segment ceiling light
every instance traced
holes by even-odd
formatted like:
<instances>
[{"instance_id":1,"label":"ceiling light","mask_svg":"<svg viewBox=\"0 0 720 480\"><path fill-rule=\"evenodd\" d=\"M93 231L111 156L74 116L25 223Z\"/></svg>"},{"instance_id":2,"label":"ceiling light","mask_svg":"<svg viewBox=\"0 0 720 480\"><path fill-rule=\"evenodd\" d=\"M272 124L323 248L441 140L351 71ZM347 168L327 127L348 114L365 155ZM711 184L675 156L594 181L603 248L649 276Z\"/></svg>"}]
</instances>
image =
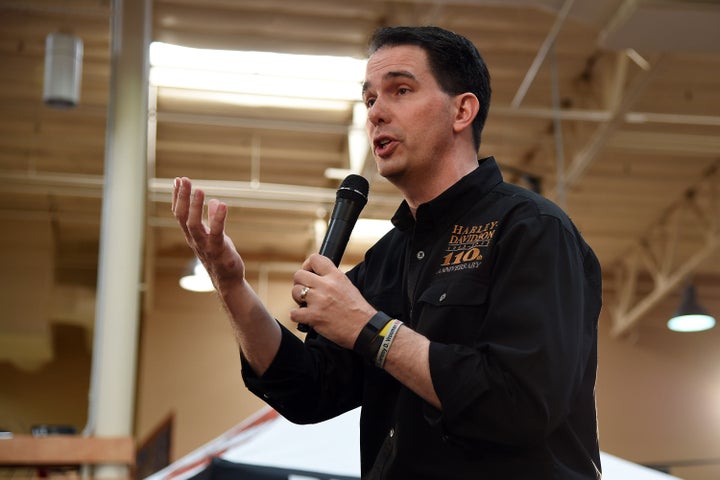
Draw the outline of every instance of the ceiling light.
<instances>
[{"instance_id":1,"label":"ceiling light","mask_svg":"<svg viewBox=\"0 0 720 480\"><path fill-rule=\"evenodd\" d=\"M294 98L275 96L267 96L227 92L221 92L205 90L194 90L183 88L163 87L162 93L163 97L181 100L218 103L228 105L236 105L250 107L268 107L331 111L348 111L348 101Z\"/></svg>"},{"instance_id":2,"label":"ceiling light","mask_svg":"<svg viewBox=\"0 0 720 480\"><path fill-rule=\"evenodd\" d=\"M196 258L189 262L188 266L179 281L180 286L184 289L195 292L209 292L214 290L214 287L210 278L207 272L199 260Z\"/></svg>"},{"instance_id":3,"label":"ceiling light","mask_svg":"<svg viewBox=\"0 0 720 480\"><path fill-rule=\"evenodd\" d=\"M697 302L694 285L689 284L684 291L682 302L675 314L668 322L668 329L679 332L694 332L708 330L715 326L715 318L708 314L702 306Z\"/></svg>"},{"instance_id":4,"label":"ceiling light","mask_svg":"<svg viewBox=\"0 0 720 480\"><path fill-rule=\"evenodd\" d=\"M318 102L309 106L321 109L325 108L324 102L344 102L347 107L361 100L361 84L364 74L366 60L348 57L284 54L280 53L198 49L155 42L150 45L150 83L157 86L205 92L223 92L236 103L244 100L248 104L293 107L295 102L302 101L307 109L308 100Z\"/></svg>"}]
</instances>

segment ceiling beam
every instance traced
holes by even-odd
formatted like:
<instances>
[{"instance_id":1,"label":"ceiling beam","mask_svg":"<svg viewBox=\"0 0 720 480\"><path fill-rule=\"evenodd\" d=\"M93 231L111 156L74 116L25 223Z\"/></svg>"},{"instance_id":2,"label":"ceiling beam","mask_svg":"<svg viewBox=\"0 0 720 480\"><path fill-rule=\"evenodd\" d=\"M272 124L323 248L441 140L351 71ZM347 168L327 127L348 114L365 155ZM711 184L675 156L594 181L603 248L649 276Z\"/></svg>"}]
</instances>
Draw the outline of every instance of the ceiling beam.
<instances>
[{"instance_id":1,"label":"ceiling beam","mask_svg":"<svg viewBox=\"0 0 720 480\"><path fill-rule=\"evenodd\" d=\"M236 116L178 113L158 112L158 121L165 122L195 125L224 126L259 129L342 135L347 134L348 126L335 123L323 123L304 121L292 121L246 118ZM552 108L525 106L516 109L508 106L498 105L492 105L490 114L495 116L542 119L553 119L556 114L561 120L595 122L600 123L609 121L613 116L613 112L606 110L574 109L565 109L555 112ZM720 115L693 115L670 113L635 112L626 112L623 118L626 123L652 123L674 125L678 124L687 125L720 126Z\"/></svg>"},{"instance_id":2,"label":"ceiling beam","mask_svg":"<svg viewBox=\"0 0 720 480\"><path fill-rule=\"evenodd\" d=\"M569 188L578 183L584 173L592 164L605 146L608 140L619 128L624 122L627 114L632 106L640 97L659 70L658 66L662 57L658 56L650 64L650 70L642 70L633 80L620 101L617 102L611 113L611 117L605 122L599 125L587 144L574 156L565 176L565 186Z\"/></svg>"},{"instance_id":3,"label":"ceiling beam","mask_svg":"<svg viewBox=\"0 0 720 480\"><path fill-rule=\"evenodd\" d=\"M620 149L629 152L635 152L646 155L661 156L669 155L686 157L691 156L701 156L716 157L720 149L720 137L716 135L706 135L679 133L655 132L621 131L614 134L607 144L608 148Z\"/></svg>"},{"instance_id":4,"label":"ceiling beam","mask_svg":"<svg viewBox=\"0 0 720 480\"><path fill-rule=\"evenodd\" d=\"M280 184L194 179L193 184L205 191L206 195L223 199L230 205L252 208L267 208L288 211L303 211L316 212L319 206L331 206L336 198L336 189ZM65 174L43 173L44 174L0 172L0 193L15 193L43 195L54 195L85 198L101 198L103 194L104 180L102 175ZM148 182L148 193L150 201L171 203L173 178L150 178ZM374 194L371 198L373 205L395 209L398 203L397 196Z\"/></svg>"}]
</instances>

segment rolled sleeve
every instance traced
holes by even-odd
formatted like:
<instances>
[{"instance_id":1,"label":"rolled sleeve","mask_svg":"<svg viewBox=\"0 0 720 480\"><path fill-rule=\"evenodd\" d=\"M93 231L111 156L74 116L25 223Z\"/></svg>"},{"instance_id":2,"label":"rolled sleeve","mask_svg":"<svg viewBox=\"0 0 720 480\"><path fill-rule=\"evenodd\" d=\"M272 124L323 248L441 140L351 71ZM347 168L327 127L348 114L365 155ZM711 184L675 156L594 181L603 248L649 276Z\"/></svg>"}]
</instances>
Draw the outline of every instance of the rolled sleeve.
<instances>
[{"instance_id":1,"label":"rolled sleeve","mask_svg":"<svg viewBox=\"0 0 720 480\"><path fill-rule=\"evenodd\" d=\"M360 401L362 382L356 380L362 369L360 360L349 351L338 346L314 333L310 333L304 342L280 324L282 332L281 343L276 356L266 371L262 376L258 376L241 353L242 377L248 389L254 394L265 401L292 422L301 424L314 423L326 420L358 406Z\"/></svg>"}]
</instances>

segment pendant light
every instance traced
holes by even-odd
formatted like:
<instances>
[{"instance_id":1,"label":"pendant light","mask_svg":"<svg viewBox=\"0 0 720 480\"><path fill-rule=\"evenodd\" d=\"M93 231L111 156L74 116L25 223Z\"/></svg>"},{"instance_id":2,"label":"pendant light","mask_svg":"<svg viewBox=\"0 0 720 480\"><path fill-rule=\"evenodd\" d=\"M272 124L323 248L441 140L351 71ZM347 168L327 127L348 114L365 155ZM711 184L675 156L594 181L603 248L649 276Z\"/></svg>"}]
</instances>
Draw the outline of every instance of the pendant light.
<instances>
[{"instance_id":1,"label":"pendant light","mask_svg":"<svg viewBox=\"0 0 720 480\"><path fill-rule=\"evenodd\" d=\"M706 310L697 302L695 286L691 283L684 289L682 302L673 316L668 322L668 328L673 331L682 332L694 332L707 330L713 328L716 322L714 317L708 314Z\"/></svg>"},{"instance_id":2,"label":"pendant light","mask_svg":"<svg viewBox=\"0 0 720 480\"><path fill-rule=\"evenodd\" d=\"M190 261L182 277L180 278L179 283L183 289L195 292L209 292L214 290L214 287L208 274L201 262L196 257Z\"/></svg>"}]
</instances>

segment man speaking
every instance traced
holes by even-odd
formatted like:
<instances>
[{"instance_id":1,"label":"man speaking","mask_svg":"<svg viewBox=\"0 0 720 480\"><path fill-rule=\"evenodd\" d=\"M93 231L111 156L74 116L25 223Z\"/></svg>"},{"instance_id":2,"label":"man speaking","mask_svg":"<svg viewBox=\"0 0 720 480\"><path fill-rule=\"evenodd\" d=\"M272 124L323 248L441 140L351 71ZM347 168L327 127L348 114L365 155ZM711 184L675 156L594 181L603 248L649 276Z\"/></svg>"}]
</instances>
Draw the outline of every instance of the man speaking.
<instances>
[{"instance_id":1,"label":"man speaking","mask_svg":"<svg viewBox=\"0 0 720 480\"><path fill-rule=\"evenodd\" d=\"M204 195L186 178L176 179L172 207L190 246L208 270L231 321L242 354L242 374L248 388L290 420L299 423L321 422L361 405L361 467L363 479L463 480L600 479L600 466L594 393L597 358L597 322L601 304L601 272L595 255L560 208L536 194L504 182L494 158L476 159L490 103L490 76L476 48L465 38L436 27L392 27L379 30L372 40L362 95L368 112L367 129L379 173L399 189L404 199L392 219L394 228L367 252L363 262L344 275L327 256L312 254L295 274L291 294L300 307L291 311L291 320L312 329L303 342L273 319L247 283L243 261L224 229L227 205L210 199L206 223L202 218Z\"/></svg>"}]
</instances>

